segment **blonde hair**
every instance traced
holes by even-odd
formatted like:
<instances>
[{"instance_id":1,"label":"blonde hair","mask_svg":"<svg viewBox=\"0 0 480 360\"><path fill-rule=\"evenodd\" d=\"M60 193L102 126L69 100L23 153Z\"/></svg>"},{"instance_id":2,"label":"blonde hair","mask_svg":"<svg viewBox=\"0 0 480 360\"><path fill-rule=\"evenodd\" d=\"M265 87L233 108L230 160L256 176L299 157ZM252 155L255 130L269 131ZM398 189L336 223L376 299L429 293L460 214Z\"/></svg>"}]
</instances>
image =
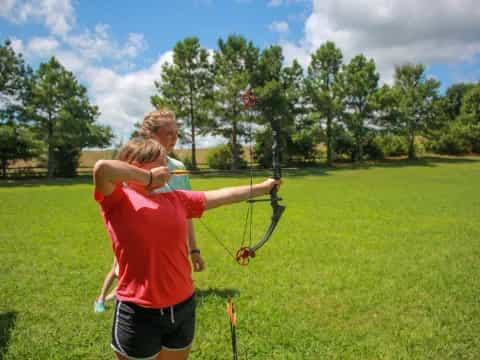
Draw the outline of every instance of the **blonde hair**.
<instances>
[{"instance_id":1,"label":"blonde hair","mask_svg":"<svg viewBox=\"0 0 480 360\"><path fill-rule=\"evenodd\" d=\"M161 128L165 125L166 120L172 119L176 121L175 114L170 108L164 107L146 114L138 132L140 136L147 138L153 137L159 130Z\"/></svg>"},{"instance_id":2,"label":"blonde hair","mask_svg":"<svg viewBox=\"0 0 480 360\"><path fill-rule=\"evenodd\" d=\"M136 162L139 164L144 164L152 162L156 160L161 156L165 161L166 157L166 152L164 148L160 143L153 139L140 137L136 137L125 144L121 149L116 159L132 164L130 163Z\"/></svg>"}]
</instances>

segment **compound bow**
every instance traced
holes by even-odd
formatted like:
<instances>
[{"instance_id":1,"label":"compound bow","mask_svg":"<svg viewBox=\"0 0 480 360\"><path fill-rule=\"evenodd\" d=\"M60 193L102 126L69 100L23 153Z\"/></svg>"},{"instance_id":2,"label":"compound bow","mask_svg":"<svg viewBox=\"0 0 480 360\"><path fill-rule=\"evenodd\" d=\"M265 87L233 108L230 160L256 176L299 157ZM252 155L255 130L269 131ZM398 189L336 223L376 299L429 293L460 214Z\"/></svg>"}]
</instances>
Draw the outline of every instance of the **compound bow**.
<instances>
[{"instance_id":1,"label":"compound bow","mask_svg":"<svg viewBox=\"0 0 480 360\"><path fill-rule=\"evenodd\" d=\"M202 221L200 221L204 227L235 260L242 266L248 265L250 258L254 258L257 252L271 237L286 207L280 204L281 198L278 197L278 189L276 185L271 191L269 199L256 199L250 198L247 202L249 206L245 222L244 234L242 244L234 256L223 242L217 237L216 233L212 230ZM266 231L260 240L255 245L244 246L247 224L250 218L250 243L252 232L253 204L256 202L264 202L270 201L272 212L271 221ZM272 179L280 180L282 176L281 172L279 148L279 129L278 124L274 119L270 119L273 137L272 144L272 156L273 174ZM256 98L252 90L249 89L243 94L242 99L247 110L251 110L256 104ZM250 187L252 188L253 184L252 167L250 164ZM252 159L252 152L250 148L250 159ZM251 141L251 127L250 129L250 143ZM250 113L250 118L253 116Z\"/></svg>"},{"instance_id":2,"label":"compound bow","mask_svg":"<svg viewBox=\"0 0 480 360\"><path fill-rule=\"evenodd\" d=\"M241 246L237 252L235 258L240 265L247 265L250 259L255 257L258 250L269 240L275 229L286 207L279 203L282 199L278 197L278 189L276 185L270 192L270 199L250 199L247 201L252 207L254 202L270 201L272 213L271 221L266 231L259 242L251 246ZM280 141L279 136L279 130L278 123L273 117L270 119L270 123L272 130L272 152L273 178L277 180L281 179L281 172L279 146ZM256 104L256 97L251 89L248 89L243 96L244 106L250 111ZM252 210L249 210L250 220ZM251 177L251 187L252 185L252 175Z\"/></svg>"}]
</instances>

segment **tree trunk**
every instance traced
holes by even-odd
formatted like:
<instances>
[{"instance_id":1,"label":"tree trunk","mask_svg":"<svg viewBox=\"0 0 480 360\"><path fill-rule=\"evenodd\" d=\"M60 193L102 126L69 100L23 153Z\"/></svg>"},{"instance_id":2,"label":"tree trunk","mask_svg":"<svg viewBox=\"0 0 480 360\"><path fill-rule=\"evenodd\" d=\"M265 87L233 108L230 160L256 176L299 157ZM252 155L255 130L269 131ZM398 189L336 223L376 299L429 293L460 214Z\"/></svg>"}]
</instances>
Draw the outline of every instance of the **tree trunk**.
<instances>
[{"instance_id":1,"label":"tree trunk","mask_svg":"<svg viewBox=\"0 0 480 360\"><path fill-rule=\"evenodd\" d=\"M231 170L237 170L238 168L238 150L236 144L237 146L237 130L236 121L233 121L232 127L231 146L232 159Z\"/></svg>"},{"instance_id":2,"label":"tree trunk","mask_svg":"<svg viewBox=\"0 0 480 360\"><path fill-rule=\"evenodd\" d=\"M2 175L5 179L6 178L7 162L8 161L2 161L2 165L1 163L2 169Z\"/></svg>"},{"instance_id":3,"label":"tree trunk","mask_svg":"<svg viewBox=\"0 0 480 360\"><path fill-rule=\"evenodd\" d=\"M47 166L48 170L47 175L49 178L53 177L54 171L54 157L53 136L53 127L51 115L49 113L48 120L48 134L47 138L48 148L48 155Z\"/></svg>"},{"instance_id":4,"label":"tree trunk","mask_svg":"<svg viewBox=\"0 0 480 360\"><path fill-rule=\"evenodd\" d=\"M327 116L327 165L329 166L333 166L333 140L332 121L331 116L329 113Z\"/></svg>"},{"instance_id":5,"label":"tree trunk","mask_svg":"<svg viewBox=\"0 0 480 360\"><path fill-rule=\"evenodd\" d=\"M415 146L415 136L414 134L410 134L409 136L408 143L409 144L408 149L408 159L410 160L414 160L416 159Z\"/></svg>"},{"instance_id":6,"label":"tree trunk","mask_svg":"<svg viewBox=\"0 0 480 360\"><path fill-rule=\"evenodd\" d=\"M355 162L357 163L362 161L363 159L363 140L362 136L363 128L363 115L364 109L361 103L357 107L357 114L355 117L355 126L357 131L355 139L356 143L356 158Z\"/></svg>"},{"instance_id":7,"label":"tree trunk","mask_svg":"<svg viewBox=\"0 0 480 360\"><path fill-rule=\"evenodd\" d=\"M357 163L362 161L363 157L363 148L361 136L357 136L356 139L356 145L355 162Z\"/></svg>"},{"instance_id":8,"label":"tree trunk","mask_svg":"<svg viewBox=\"0 0 480 360\"><path fill-rule=\"evenodd\" d=\"M357 140L356 138L355 143L356 141L355 146L354 159L353 159L355 164L359 162L361 158L361 154L360 145L358 142L358 138Z\"/></svg>"},{"instance_id":9,"label":"tree trunk","mask_svg":"<svg viewBox=\"0 0 480 360\"><path fill-rule=\"evenodd\" d=\"M191 149L192 153L191 159L192 161L192 169L197 169L196 152L195 127L194 110L193 101L193 97L191 93L190 96L190 109L191 127L191 131L192 145Z\"/></svg>"}]
</instances>

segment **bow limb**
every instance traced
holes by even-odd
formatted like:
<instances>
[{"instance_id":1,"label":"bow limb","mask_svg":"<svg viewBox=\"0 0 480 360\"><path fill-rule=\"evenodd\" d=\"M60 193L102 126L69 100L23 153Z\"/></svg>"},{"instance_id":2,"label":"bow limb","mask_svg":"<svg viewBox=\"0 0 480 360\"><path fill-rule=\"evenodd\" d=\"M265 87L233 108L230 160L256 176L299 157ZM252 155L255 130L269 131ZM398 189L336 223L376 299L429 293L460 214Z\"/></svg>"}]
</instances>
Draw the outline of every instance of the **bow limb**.
<instances>
[{"instance_id":1,"label":"bow limb","mask_svg":"<svg viewBox=\"0 0 480 360\"><path fill-rule=\"evenodd\" d=\"M280 199L278 196L278 187L276 186L270 191L270 201L272 209L272 215L271 222L266 232L262 238L258 243L251 247L251 250L254 252L264 245L269 239L273 233L286 207L279 204ZM281 170L279 158L279 133L276 121L271 121L273 141L272 146L272 154L273 176L274 179L279 180L281 179Z\"/></svg>"},{"instance_id":2,"label":"bow limb","mask_svg":"<svg viewBox=\"0 0 480 360\"><path fill-rule=\"evenodd\" d=\"M255 252L263 246L269 239L273 233L285 209L285 206L277 205L277 206L273 211L271 222L267 230L260 241L249 249L254 252Z\"/></svg>"}]
</instances>

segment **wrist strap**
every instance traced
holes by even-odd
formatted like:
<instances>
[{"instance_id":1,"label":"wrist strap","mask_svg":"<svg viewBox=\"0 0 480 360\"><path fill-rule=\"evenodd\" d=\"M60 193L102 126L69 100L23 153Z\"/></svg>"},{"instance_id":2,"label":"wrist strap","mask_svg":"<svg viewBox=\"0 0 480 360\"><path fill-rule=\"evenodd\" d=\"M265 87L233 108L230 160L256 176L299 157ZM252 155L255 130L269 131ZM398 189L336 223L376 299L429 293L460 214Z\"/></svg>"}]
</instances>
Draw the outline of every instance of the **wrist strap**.
<instances>
[{"instance_id":1,"label":"wrist strap","mask_svg":"<svg viewBox=\"0 0 480 360\"><path fill-rule=\"evenodd\" d=\"M200 254L200 250L198 249L191 249L190 251L190 255L192 255L196 253L196 254Z\"/></svg>"}]
</instances>

